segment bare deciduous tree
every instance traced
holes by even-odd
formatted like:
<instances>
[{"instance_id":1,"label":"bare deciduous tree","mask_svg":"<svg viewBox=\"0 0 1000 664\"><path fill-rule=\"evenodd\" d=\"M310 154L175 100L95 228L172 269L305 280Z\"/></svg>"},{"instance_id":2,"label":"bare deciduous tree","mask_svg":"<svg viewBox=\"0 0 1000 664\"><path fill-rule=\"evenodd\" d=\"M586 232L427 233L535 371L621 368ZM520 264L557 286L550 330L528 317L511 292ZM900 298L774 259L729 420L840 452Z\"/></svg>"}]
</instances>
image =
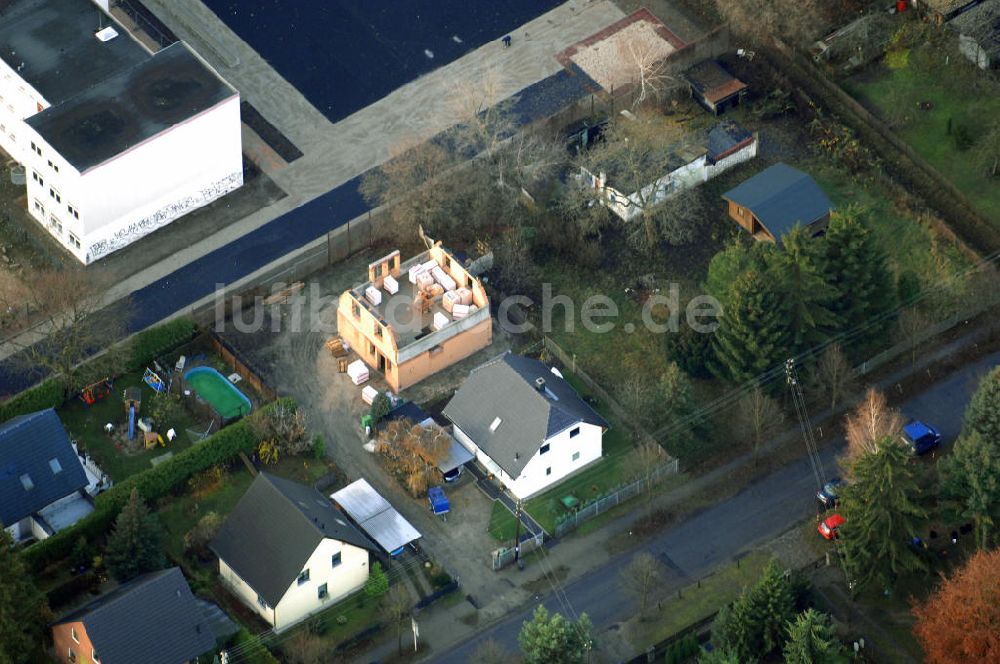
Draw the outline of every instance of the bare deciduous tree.
<instances>
[{"instance_id":1,"label":"bare deciduous tree","mask_svg":"<svg viewBox=\"0 0 1000 664\"><path fill-rule=\"evenodd\" d=\"M280 453L292 455L302 453L310 447L310 442L306 436L307 429L304 413L296 408L293 404L287 401L279 401L270 408L258 410L250 416L249 420L251 429L259 443L266 443Z\"/></svg>"},{"instance_id":2,"label":"bare deciduous tree","mask_svg":"<svg viewBox=\"0 0 1000 664\"><path fill-rule=\"evenodd\" d=\"M658 559L648 552L637 553L627 567L622 570L621 577L622 585L638 598L640 607L640 616L646 612L650 595L665 576L665 569Z\"/></svg>"},{"instance_id":3,"label":"bare deciduous tree","mask_svg":"<svg viewBox=\"0 0 1000 664\"><path fill-rule=\"evenodd\" d=\"M394 625L397 637L398 654L402 654L402 635L404 620L410 615L411 607L411 600L409 592L403 583L396 583L390 587L389 591L384 595L381 606L383 614L388 622Z\"/></svg>"},{"instance_id":4,"label":"bare deciduous tree","mask_svg":"<svg viewBox=\"0 0 1000 664\"><path fill-rule=\"evenodd\" d=\"M648 101L664 99L670 92L677 90L684 85L680 77L675 75L667 65L667 61L662 54L662 50L657 48L655 43L640 41L630 41L620 45L624 59L629 63L632 73L632 78L636 87L633 103L633 108L639 107Z\"/></svg>"},{"instance_id":5,"label":"bare deciduous tree","mask_svg":"<svg viewBox=\"0 0 1000 664\"><path fill-rule=\"evenodd\" d=\"M292 664L321 664L328 660L327 646L321 638L311 633L306 629L298 629L281 648L286 661Z\"/></svg>"},{"instance_id":6,"label":"bare deciduous tree","mask_svg":"<svg viewBox=\"0 0 1000 664\"><path fill-rule=\"evenodd\" d=\"M915 307L911 306L903 310L899 315L897 325L899 335L908 348L911 369L915 364L917 349L922 338L922 334L930 324L926 317Z\"/></svg>"},{"instance_id":7,"label":"bare deciduous tree","mask_svg":"<svg viewBox=\"0 0 1000 664\"><path fill-rule=\"evenodd\" d=\"M758 464L759 449L765 441L780 430L784 423L785 415L780 406L774 398L768 395L758 386L754 386L751 390L743 395L738 402L735 420L740 432L749 436L752 447L754 467Z\"/></svg>"},{"instance_id":8,"label":"bare deciduous tree","mask_svg":"<svg viewBox=\"0 0 1000 664\"><path fill-rule=\"evenodd\" d=\"M129 308L127 302L105 310L105 292L110 283L106 275L98 270L88 271L76 267L57 270L36 270L25 276L20 283L13 283L0 294L0 305L14 318L13 327L33 326L9 342L29 370L44 369L57 376L68 390L76 383L79 365L93 354L123 336L128 322ZM107 360L113 364L120 354L110 354Z\"/></svg>"},{"instance_id":9,"label":"bare deciduous tree","mask_svg":"<svg viewBox=\"0 0 1000 664\"><path fill-rule=\"evenodd\" d=\"M379 436L377 450L383 462L391 472L399 477L413 496L422 496L437 479L436 465L444 459L450 445L450 440L446 433L438 427L425 428L406 420L396 420L388 423Z\"/></svg>"},{"instance_id":10,"label":"bare deciduous tree","mask_svg":"<svg viewBox=\"0 0 1000 664\"><path fill-rule=\"evenodd\" d=\"M655 471L670 457L663 448L654 440L647 438L638 443L633 453L629 458L627 470L628 476L643 480L643 489L645 497L647 515L650 513L653 493L653 479Z\"/></svg>"},{"instance_id":11,"label":"bare deciduous tree","mask_svg":"<svg viewBox=\"0 0 1000 664\"><path fill-rule=\"evenodd\" d=\"M887 438L896 439L903 425L903 419L899 411L889 406L883 393L874 388L870 388L865 397L845 419L845 429L848 446L846 456L850 465L860 457L877 451L879 442Z\"/></svg>"},{"instance_id":12,"label":"bare deciduous tree","mask_svg":"<svg viewBox=\"0 0 1000 664\"><path fill-rule=\"evenodd\" d=\"M816 381L819 389L828 397L831 409L835 407L853 387L855 380L854 370L843 351L840 345L835 343L825 349L816 366Z\"/></svg>"},{"instance_id":13,"label":"bare deciduous tree","mask_svg":"<svg viewBox=\"0 0 1000 664\"><path fill-rule=\"evenodd\" d=\"M801 44L809 43L816 38L818 29L822 26L820 15L821 4L816 0L720 0L717 4L720 12L734 31L761 44L771 44L775 38L791 39Z\"/></svg>"}]
</instances>

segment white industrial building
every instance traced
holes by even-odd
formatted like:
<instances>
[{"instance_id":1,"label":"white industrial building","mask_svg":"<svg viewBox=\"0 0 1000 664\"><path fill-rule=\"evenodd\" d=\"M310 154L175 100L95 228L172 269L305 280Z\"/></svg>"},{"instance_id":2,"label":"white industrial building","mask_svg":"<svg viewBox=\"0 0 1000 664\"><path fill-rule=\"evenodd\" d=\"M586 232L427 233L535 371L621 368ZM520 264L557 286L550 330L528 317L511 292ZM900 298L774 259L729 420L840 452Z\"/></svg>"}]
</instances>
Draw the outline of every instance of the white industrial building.
<instances>
[{"instance_id":1,"label":"white industrial building","mask_svg":"<svg viewBox=\"0 0 1000 664\"><path fill-rule=\"evenodd\" d=\"M28 211L54 238L84 264L96 261L243 185L240 95L185 43L179 41L153 54L91 0L8 0L0 3L0 147L25 168Z\"/></svg>"}]
</instances>

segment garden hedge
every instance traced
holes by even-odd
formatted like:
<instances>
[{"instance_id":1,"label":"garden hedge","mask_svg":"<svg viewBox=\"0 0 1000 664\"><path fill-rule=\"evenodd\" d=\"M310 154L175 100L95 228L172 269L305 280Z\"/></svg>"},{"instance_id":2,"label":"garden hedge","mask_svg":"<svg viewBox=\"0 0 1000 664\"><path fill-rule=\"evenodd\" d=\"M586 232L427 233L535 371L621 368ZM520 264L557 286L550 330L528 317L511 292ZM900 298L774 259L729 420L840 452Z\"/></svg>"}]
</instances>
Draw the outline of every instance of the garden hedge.
<instances>
[{"instance_id":1,"label":"garden hedge","mask_svg":"<svg viewBox=\"0 0 1000 664\"><path fill-rule=\"evenodd\" d=\"M129 359L127 365L132 370L141 369L158 356L190 340L196 331L195 323L189 318L179 318L161 325L153 327L138 333L128 342ZM50 408L58 408L65 402L64 385L56 378L48 378L38 385L22 392L0 404L0 422L4 422L14 417ZM101 362L103 358L96 358L86 364L93 365ZM114 347L108 351L114 353L118 347Z\"/></svg>"},{"instance_id":2,"label":"garden hedge","mask_svg":"<svg viewBox=\"0 0 1000 664\"><path fill-rule=\"evenodd\" d=\"M40 572L50 565L69 556L78 538L84 536L91 543L110 530L120 510L126 503L133 488L137 489L145 501L151 502L167 495L184 484L194 474L237 457L241 452L249 454L254 451L257 441L247 420L243 419L223 429L156 466L130 477L96 497L94 512L72 526L24 550L24 560L35 573ZM281 402L295 408L294 401L286 398L263 407L267 411Z\"/></svg>"}]
</instances>

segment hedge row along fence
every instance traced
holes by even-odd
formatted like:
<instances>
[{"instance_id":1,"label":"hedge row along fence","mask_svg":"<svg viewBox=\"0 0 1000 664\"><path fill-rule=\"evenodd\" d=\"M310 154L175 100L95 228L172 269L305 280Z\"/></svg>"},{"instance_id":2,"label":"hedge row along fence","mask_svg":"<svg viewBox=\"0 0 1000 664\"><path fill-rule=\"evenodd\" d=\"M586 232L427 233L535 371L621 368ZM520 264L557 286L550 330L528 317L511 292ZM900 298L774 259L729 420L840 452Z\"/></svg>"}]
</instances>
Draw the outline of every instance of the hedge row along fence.
<instances>
[{"instance_id":1,"label":"hedge row along fence","mask_svg":"<svg viewBox=\"0 0 1000 664\"><path fill-rule=\"evenodd\" d=\"M247 420L243 419L213 434L200 443L179 453L158 465L128 478L96 497L94 511L77 523L24 550L24 559L32 571L39 573L50 565L69 556L77 540L82 536L89 542L109 532L122 507L126 504L133 488L137 489L144 501L151 502L163 497L184 486L190 477L215 465L233 460L241 453L251 454L255 450L257 441ZM296 409L294 400L286 398L267 405L261 410L268 411L280 405Z\"/></svg>"},{"instance_id":2,"label":"hedge row along fence","mask_svg":"<svg viewBox=\"0 0 1000 664\"><path fill-rule=\"evenodd\" d=\"M126 352L128 360L124 365L130 370L138 370L149 364L157 357L191 340L197 331L194 321L188 318L179 318L138 333L128 340L109 349L108 353ZM58 408L63 404L66 396L63 383L57 378L48 378L38 385L20 393L0 405L0 422L4 422L14 417L50 408ZM87 364L79 374L87 375L99 372L102 360L99 356ZM87 367L92 367L93 371L88 371ZM73 388L84 387L80 385Z\"/></svg>"}]
</instances>

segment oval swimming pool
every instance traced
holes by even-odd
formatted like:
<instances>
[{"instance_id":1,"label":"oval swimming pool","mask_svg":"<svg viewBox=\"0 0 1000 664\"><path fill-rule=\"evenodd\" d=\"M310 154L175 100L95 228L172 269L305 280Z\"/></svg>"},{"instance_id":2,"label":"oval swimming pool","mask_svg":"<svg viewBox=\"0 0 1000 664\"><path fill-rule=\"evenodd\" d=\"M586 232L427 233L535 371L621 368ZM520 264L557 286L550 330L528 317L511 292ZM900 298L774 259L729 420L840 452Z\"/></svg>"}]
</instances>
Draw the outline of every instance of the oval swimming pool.
<instances>
[{"instance_id":1,"label":"oval swimming pool","mask_svg":"<svg viewBox=\"0 0 1000 664\"><path fill-rule=\"evenodd\" d=\"M210 404L217 413L225 419L231 419L249 414L252 408L250 400L224 376L212 367L195 367L186 372L184 377L190 387L195 390L199 397Z\"/></svg>"}]
</instances>

